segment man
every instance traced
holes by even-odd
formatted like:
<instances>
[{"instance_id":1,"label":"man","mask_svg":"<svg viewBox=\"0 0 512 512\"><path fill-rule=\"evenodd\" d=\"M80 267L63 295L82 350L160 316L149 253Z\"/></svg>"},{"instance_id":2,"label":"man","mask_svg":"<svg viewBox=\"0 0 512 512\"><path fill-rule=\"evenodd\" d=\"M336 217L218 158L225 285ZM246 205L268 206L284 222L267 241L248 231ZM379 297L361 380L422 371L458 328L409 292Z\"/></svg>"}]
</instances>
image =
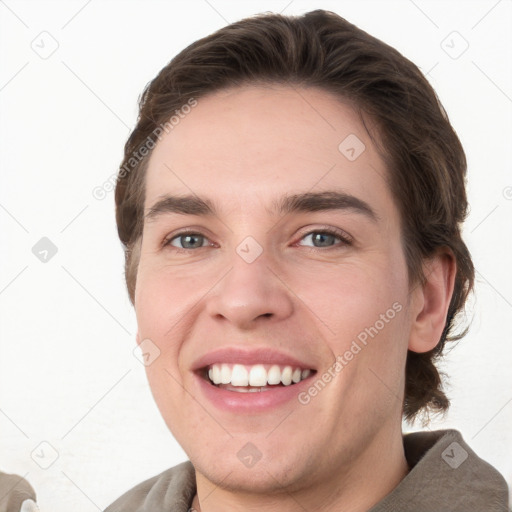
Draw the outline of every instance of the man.
<instances>
[{"instance_id":1,"label":"man","mask_svg":"<svg viewBox=\"0 0 512 512\"><path fill-rule=\"evenodd\" d=\"M154 398L168 426L191 460L142 483L114 502L106 511L164 510L181 511L279 510L408 511L506 511L507 491L503 477L470 449L456 430L402 435L401 422L424 412L447 410L448 404L435 363L447 341L458 339L455 320L473 286L474 268L459 229L467 210L464 151L432 89L416 66L393 49L332 13L317 10L300 17L264 15L237 22L189 46L170 62L148 86L141 99L139 121L127 143L116 190L118 232L126 252L126 281L138 322L137 341L148 356L146 370Z\"/></svg>"}]
</instances>

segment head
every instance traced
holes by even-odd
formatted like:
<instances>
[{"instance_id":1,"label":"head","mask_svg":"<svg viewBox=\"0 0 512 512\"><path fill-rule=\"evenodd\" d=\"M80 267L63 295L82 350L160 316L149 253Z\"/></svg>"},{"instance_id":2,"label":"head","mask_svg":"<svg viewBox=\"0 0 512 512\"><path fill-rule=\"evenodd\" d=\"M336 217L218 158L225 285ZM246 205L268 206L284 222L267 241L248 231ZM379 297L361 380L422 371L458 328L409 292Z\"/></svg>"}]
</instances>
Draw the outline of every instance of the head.
<instances>
[{"instance_id":1,"label":"head","mask_svg":"<svg viewBox=\"0 0 512 512\"><path fill-rule=\"evenodd\" d=\"M149 339L161 353L147 369L152 392L166 422L197 468L216 480L227 475L240 449L250 442L266 461L266 469L283 481L299 483L310 468L353 461L386 430L399 429L402 417L412 419L421 411L445 411L448 405L435 364L448 341L462 337L453 331L473 284L474 268L459 229L467 211L464 151L433 89L415 65L392 48L332 13L315 11L299 17L264 15L236 22L185 48L148 84L141 98L139 119L126 144L115 195L118 232L125 249L127 288L138 318L138 342ZM307 363L313 372L302 396L273 410L247 410L243 417L203 402L198 363L213 352L224 347L285 353ZM252 471L251 483L269 489L268 474ZM292 415L273 431L286 414Z\"/></svg>"}]
</instances>

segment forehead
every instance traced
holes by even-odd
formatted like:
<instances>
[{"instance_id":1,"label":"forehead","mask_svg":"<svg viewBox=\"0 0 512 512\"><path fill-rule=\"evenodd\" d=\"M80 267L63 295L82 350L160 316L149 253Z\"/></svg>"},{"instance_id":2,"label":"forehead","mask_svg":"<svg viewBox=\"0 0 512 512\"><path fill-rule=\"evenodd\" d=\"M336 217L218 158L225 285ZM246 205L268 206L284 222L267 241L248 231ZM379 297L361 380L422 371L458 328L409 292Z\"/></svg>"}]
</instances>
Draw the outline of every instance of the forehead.
<instances>
[{"instance_id":1,"label":"forehead","mask_svg":"<svg viewBox=\"0 0 512 512\"><path fill-rule=\"evenodd\" d=\"M197 105L181 116L170 132L164 135L154 149L149 162L146 179L146 209L167 193L187 195L215 196L219 204L227 202L243 205L253 200L268 200L269 205L285 193L341 189L370 201L390 199L386 179L386 169L357 112L346 102L321 89L271 85L265 86L249 86L223 90L197 100Z\"/></svg>"}]
</instances>

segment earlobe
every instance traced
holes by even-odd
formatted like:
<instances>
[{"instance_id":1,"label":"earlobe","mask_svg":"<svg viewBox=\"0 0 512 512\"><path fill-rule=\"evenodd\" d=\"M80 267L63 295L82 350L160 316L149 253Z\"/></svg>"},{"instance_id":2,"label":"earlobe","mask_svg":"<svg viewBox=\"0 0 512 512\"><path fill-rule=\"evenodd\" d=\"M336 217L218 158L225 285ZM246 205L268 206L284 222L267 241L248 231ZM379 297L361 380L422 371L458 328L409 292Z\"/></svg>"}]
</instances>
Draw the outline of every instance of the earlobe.
<instances>
[{"instance_id":1,"label":"earlobe","mask_svg":"<svg viewBox=\"0 0 512 512\"><path fill-rule=\"evenodd\" d=\"M415 292L416 296L413 302L418 305L413 314L411 332L408 347L410 351L421 353L430 351L438 344L446 324L447 314L454 288L456 269L455 259L451 251L443 250L430 259L423 266L425 281L423 285L419 285Z\"/></svg>"}]
</instances>

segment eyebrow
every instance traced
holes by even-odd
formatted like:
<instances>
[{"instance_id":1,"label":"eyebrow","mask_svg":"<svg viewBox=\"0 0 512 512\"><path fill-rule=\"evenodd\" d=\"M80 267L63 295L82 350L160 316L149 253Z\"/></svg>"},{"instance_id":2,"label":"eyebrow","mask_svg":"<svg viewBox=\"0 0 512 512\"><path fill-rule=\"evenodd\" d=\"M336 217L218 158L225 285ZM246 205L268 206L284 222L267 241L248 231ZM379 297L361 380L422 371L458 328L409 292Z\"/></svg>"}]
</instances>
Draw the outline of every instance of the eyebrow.
<instances>
[{"instance_id":1,"label":"eyebrow","mask_svg":"<svg viewBox=\"0 0 512 512\"><path fill-rule=\"evenodd\" d=\"M374 222L381 220L374 209L366 202L348 193L337 191L324 191L315 193L309 192L284 196L272 202L272 208L266 212L277 215L286 215L291 213L342 210L348 210L365 216ZM200 197L196 195L187 195L181 196L165 195L149 208L145 216L145 221L152 221L163 215L168 214L194 215L212 217L218 215L218 210L210 199Z\"/></svg>"},{"instance_id":2,"label":"eyebrow","mask_svg":"<svg viewBox=\"0 0 512 512\"><path fill-rule=\"evenodd\" d=\"M282 215L297 212L309 212L335 210L349 210L366 216L370 219L375 222L379 220L379 216L369 204L361 199L348 193L337 191L326 191L314 193L309 192L285 196L273 202L273 209L277 214Z\"/></svg>"}]
</instances>

